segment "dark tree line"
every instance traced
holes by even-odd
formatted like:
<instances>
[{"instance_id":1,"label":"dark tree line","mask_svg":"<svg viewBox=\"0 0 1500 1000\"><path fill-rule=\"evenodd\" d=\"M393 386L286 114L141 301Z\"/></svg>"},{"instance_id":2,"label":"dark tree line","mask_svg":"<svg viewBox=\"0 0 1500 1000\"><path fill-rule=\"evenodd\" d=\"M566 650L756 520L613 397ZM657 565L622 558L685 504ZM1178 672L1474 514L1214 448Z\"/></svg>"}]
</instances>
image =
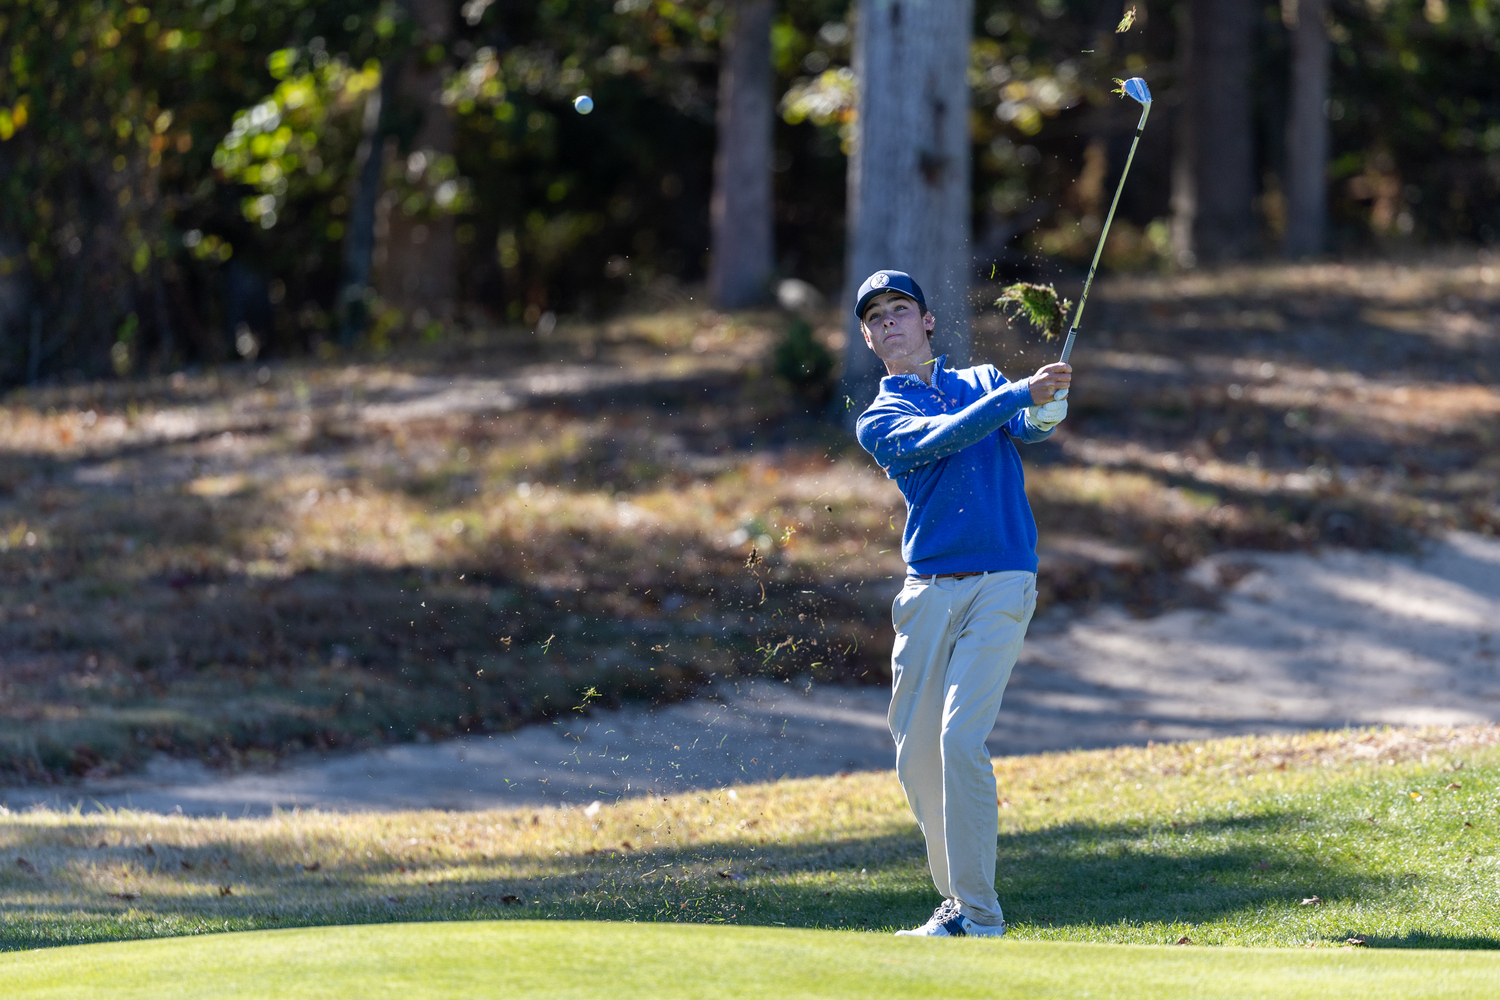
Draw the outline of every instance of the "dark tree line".
<instances>
[{"instance_id":1,"label":"dark tree line","mask_svg":"<svg viewBox=\"0 0 1500 1000\"><path fill-rule=\"evenodd\" d=\"M1173 0L1148 4L1103 0L927 0L541 0L10 0L0 5L0 193L0 380L6 384L398 342L476 323L548 328L551 315L680 300L700 281L722 307L764 302L776 278L800 277L837 296L848 272L920 257L949 319L949 347L962 354L966 281L1035 254L1063 261L1086 258L1136 116L1110 94L1112 77L1145 75L1158 98L1106 260L1108 267L1190 266L1270 254L1314 256L1408 241L1492 243L1500 236L1500 4L1443 0ZM597 103L588 117L570 107L581 92ZM1138 14L1129 32L1114 30L1128 6Z\"/></svg>"}]
</instances>

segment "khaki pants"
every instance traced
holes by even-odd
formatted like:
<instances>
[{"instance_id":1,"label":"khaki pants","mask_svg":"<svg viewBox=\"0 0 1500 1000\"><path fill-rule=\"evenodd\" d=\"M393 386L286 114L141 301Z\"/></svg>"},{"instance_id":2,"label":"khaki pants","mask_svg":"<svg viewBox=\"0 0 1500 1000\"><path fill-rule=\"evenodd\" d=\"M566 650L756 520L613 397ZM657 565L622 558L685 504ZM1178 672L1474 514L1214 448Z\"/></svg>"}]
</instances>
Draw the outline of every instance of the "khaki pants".
<instances>
[{"instance_id":1,"label":"khaki pants","mask_svg":"<svg viewBox=\"0 0 1500 1000\"><path fill-rule=\"evenodd\" d=\"M896 745L896 773L926 841L931 874L939 894L958 901L960 912L978 924L995 925L1003 919L994 885L998 826L996 783L986 740L995 723L1003 694L1036 604L1035 574L1019 570L960 578L909 578L893 605L895 640L892 658L893 691L888 720Z\"/></svg>"}]
</instances>

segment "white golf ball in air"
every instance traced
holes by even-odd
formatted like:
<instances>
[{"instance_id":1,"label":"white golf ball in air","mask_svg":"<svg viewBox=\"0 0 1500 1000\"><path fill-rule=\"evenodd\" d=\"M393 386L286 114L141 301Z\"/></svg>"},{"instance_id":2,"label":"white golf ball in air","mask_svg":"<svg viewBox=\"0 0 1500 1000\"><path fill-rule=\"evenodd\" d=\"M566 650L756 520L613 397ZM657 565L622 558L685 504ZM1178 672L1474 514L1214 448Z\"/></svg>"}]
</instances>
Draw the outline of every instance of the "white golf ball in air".
<instances>
[{"instance_id":1,"label":"white golf ball in air","mask_svg":"<svg viewBox=\"0 0 1500 1000\"><path fill-rule=\"evenodd\" d=\"M576 111L581 114L589 114L593 109L594 103L591 97L587 95L581 95L574 99L573 105Z\"/></svg>"}]
</instances>

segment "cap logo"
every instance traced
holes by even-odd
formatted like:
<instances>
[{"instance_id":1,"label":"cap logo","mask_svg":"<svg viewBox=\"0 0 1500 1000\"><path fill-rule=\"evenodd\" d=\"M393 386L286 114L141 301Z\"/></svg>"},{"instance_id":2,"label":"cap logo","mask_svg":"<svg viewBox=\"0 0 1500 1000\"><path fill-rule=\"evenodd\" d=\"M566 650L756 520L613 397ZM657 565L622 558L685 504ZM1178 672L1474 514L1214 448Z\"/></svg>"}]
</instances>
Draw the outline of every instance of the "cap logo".
<instances>
[{"instance_id":1,"label":"cap logo","mask_svg":"<svg viewBox=\"0 0 1500 1000\"><path fill-rule=\"evenodd\" d=\"M872 287L885 287L889 282L889 276L882 272L874 275L871 279L871 283Z\"/></svg>"}]
</instances>

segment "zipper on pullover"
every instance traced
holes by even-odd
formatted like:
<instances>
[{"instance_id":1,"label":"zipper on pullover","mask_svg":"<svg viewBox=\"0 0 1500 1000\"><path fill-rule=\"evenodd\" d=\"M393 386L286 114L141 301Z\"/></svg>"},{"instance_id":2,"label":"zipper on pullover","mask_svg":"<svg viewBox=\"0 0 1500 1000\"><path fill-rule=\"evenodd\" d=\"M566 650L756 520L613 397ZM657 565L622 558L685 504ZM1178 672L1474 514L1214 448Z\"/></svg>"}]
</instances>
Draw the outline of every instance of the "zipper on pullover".
<instances>
[{"instance_id":1,"label":"zipper on pullover","mask_svg":"<svg viewBox=\"0 0 1500 1000\"><path fill-rule=\"evenodd\" d=\"M938 379L941 372L941 364L944 359L940 358L934 362L931 384L915 374L907 374L907 380L913 380L924 388L936 393L944 410L949 410L956 406L958 401L938 386Z\"/></svg>"}]
</instances>

